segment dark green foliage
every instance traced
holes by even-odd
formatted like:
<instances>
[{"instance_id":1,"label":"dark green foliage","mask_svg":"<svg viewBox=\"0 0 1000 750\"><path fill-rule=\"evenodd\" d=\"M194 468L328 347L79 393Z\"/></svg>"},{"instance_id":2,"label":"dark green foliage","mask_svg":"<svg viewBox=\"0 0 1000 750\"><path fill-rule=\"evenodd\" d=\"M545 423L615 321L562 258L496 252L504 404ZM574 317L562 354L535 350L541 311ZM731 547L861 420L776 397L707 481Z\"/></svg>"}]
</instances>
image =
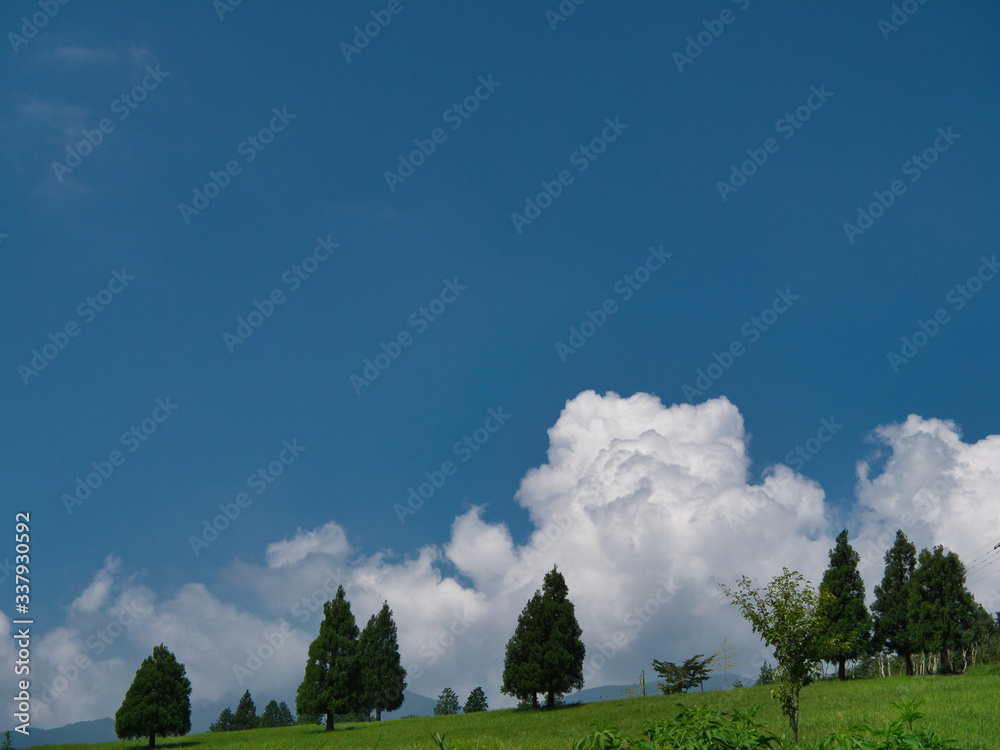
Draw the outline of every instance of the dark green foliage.
<instances>
[{"instance_id":1,"label":"dark green foliage","mask_svg":"<svg viewBox=\"0 0 1000 750\"><path fill-rule=\"evenodd\" d=\"M546 707L555 707L558 696L583 687L583 667L585 648L581 639L582 631L576 620L574 606L568 597L568 588L564 578L555 567L544 578L543 589L531 598L520 615L514 635L507 644L502 691L523 701L530 699L533 707L537 707L537 693L546 694Z\"/></svg>"},{"instance_id":2,"label":"dark green foliage","mask_svg":"<svg viewBox=\"0 0 1000 750\"><path fill-rule=\"evenodd\" d=\"M893 546L886 552L884 576L881 583L874 588L875 599L871 608L873 616L873 650L889 649L905 659L907 675L914 674L912 654L917 650L910 637L909 587L916 565L916 548L906 537L902 530L898 530Z\"/></svg>"},{"instance_id":3,"label":"dark green foliage","mask_svg":"<svg viewBox=\"0 0 1000 750\"><path fill-rule=\"evenodd\" d=\"M363 697L362 701L365 708L376 712L376 720L380 721L382 711L397 710L402 704L404 699L403 692L408 685L405 681L406 671L401 664L396 627L389 605L385 601L379 613L371 617L360 637L358 646L360 656Z\"/></svg>"},{"instance_id":4,"label":"dark green foliage","mask_svg":"<svg viewBox=\"0 0 1000 750\"><path fill-rule=\"evenodd\" d=\"M885 727L879 729L858 725L848 732L832 734L817 744L815 750L898 750L962 750L955 746L953 741L938 739L934 733L913 729L913 722L926 715L918 710L923 701L912 701L892 705L901 711L901 716Z\"/></svg>"},{"instance_id":5,"label":"dark green foliage","mask_svg":"<svg viewBox=\"0 0 1000 750\"><path fill-rule=\"evenodd\" d=\"M334 600L324 603L324 619L320 626L319 636L310 644L304 678L298 689L296 699L296 709L299 714L320 714L326 716L326 731L333 731L335 715L354 712L362 708L362 689L360 664L357 646L359 631L341 585Z\"/></svg>"},{"instance_id":6,"label":"dark green foliage","mask_svg":"<svg viewBox=\"0 0 1000 750\"><path fill-rule=\"evenodd\" d=\"M220 714L216 722L209 726L209 732L225 732L232 731L233 714L230 708L226 707Z\"/></svg>"},{"instance_id":7,"label":"dark green foliage","mask_svg":"<svg viewBox=\"0 0 1000 750\"><path fill-rule=\"evenodd\" d=\"M318 725L322 723L322 715L316 712L306 713L299 712L294 723L297 725Z\"/></svg>"},{"instance_id":8,"label":"dark green foliage","mask_svg":"<svg viewBox=\"0 0 1000 750\"><path fill-rule=\"evenodd\" d=\"M149 747L155 747L155 736L180 736L190 732L191 706L190 702L191 684L186 675L184 666L178 662L173 654L162 643L153 649L152 655L145 659L137 672L121 706L115 716L115 729L118 739L128 739L149 738Z\"/></svg>"},{"instance_id":9,"label":"dark green foliage","mask_svg":"<svg viewBox=\"0 0 1000 750\"><path fill-rule=\"evenodd\" d=\"M931 552L925 549L919 555L917 568L914 572L909 589L909 607L911 614L909 633L910 640L919 650L940 652L940 671L945 674L951 671L947 649L960 647L965 633L974 627L976 616L976 606L972 596L965 587L965 567L954 552L944 553L943 547L939 545Z\"/></svg>"},{"instance_id":10,"label":"dark green foliage","mask_svg":"<svg viewBox=\"0 0 1000 750\"><path fill-rule=\"evenodd\" d=\"M861 556L848 544L848 532L845 528L838 536L835 547L830 551L830 562L820 585L821 599L817 614L823 621L823 629L830 646L822 656L824 660L838 662L838 679L846 680L846 660L859 658L871 650L871 636L872 620L865 603L864 583L857 568Z\"/></svg>"},{"instance_id":11,"label":"dark green foliage","mask_svg":"<svg viewBox=\"0 0 1000 750\"><path fill-rule=\"evenodd\" d=\"M464 706L463 711L466 714L478 712L487 711L488 709L487 699L482 687L476 687L470 694Z\"/></svg>"},{"instance_id":12,"label":"dark green foliage","mask_svg":"<svg viewBox=\"0 0 1000 750\"><path fill-rule=\"evenodd\" d=\"M239 702L236 710L234 714L231 726L233 731L247 730L257 728L258 724L258 719L255 705L248 690L246 690Z\"/></svg>"},{"instance_id":13,"label":"dark green foliage","mask_svg":"<svg viewBox=\"0 0 1000 750\"><path fill-rule=\"evenodd\" d=\"M705 654L698 654L686 660L682 665L654 660L652 665L662 680L658 685L662 694L686 693L690 688L700 685L710 677L710 671L707 666L715 657L703 658Z\"/></svg>"},{"instance_id":14,"label":"dark green foliage","mask_svg":"<svg viewBox=\"0 0 1000 750\"><path fill-rule=\"evenodd\" d=\"M760 750L779 746L780 740L776 735L767 730L766 725L753 719L760 708L745 712L735 710L731 713L703 708L682 707L677 716L671 719L645 723L641 739L634 739L609 726L575 742L572 750Z\"/></svg>"},{"instance_id":15,"label":"dark green foliage","mask_svg":"<svg viewBox=\"0 0 1000 750\"><path fill-rule=\"evenodd\" d=\"M744 713L737 710L730 713L700 708L682 708L677 718L645 723L642 738L636 739L622 733L611 725L573 743L573 750L756 750L783 747L779 738L768 730L766 724L753 720L759 708ZM939 739L931 732L913 729L913 722L925 715L917 710L920 702L894 704L901 712L901 716L884 728L856 727L849 732L832 734L812 747L812 750L960 750L953 742Z\"/></svg>"},{"instance_id":16,"label":"dark green foliage","mask_svg":"<svg viewBox=\"0 0 1000 750\"><path fill-rule=\"evenodd\" d=\"M437 702L434 708L434 715L449 715L459 713L459 704L458 697L450 687L446 687L438 698Z\"/></svg>"},{"instance_id":17,"label":"dark green foliage","mask_svg":"<svg viewBox=\"0 0 1000 750\"><path fill-rule=\"evenodd\" d=\"M272 699L266 706L258 724L261 728L284 727L292 726L295 722L288 706L283 701L279 704L276 700Z\"/></svg>"}]
</instances>

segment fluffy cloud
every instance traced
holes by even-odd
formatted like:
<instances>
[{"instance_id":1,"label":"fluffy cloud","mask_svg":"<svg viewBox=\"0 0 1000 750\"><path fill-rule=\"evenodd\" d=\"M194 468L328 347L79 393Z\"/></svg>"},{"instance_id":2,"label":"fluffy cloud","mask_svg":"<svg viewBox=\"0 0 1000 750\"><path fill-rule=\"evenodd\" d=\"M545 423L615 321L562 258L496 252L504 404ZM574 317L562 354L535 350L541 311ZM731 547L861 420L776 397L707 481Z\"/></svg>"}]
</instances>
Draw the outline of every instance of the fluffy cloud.
<instances>
[{"instance_id":1,"label":"fluffy cloud","mask_svg":"<svg viewBox=\"0 0 1000 750\"><path fill-rule=\"evenodd\" d=\"M187 583L162 601L122 570L128 566L111 557L69 609L66 624L49 632L36 644L39 678L58 692L57 699L39 709L35 719L41 727L113 714L140 661L162 641L187 665L196 706L236 700L243 691L291 699L301 677L308 645L318 632L322 606L343 584L360 628L387 600L393 610L410 689L432 696L449 684L461 695L482 684L495 707L512 703L499 693L505 645L522 607L555 563L565 575L587 647L586 678L589 686L633 681L653 658L676 660L717 649L724 637L743 652L740 673L755 677L766 652L717 587L746 574L760 586L791 565L818 583L835 535L821 487L785 466L767 467L760 482L751 483L746 431L739 410L725 398L666 407L655 396L584 393L569 401L552 429L546 463L527 472L514 499L529 512L535 530L520 545L504 524L489 522L486 510L475 506L454 520L447 544L422 548L403 558L384 550L365 557L350 547L344 528L333 521L268 545L265 566L237 560L222 572L219 593L200 583ZM955 424L912 416L904 423L877 428L872 439L878 462L860 463L852 542L865 556L869 592L882 573L881 559L898 526L919 546L942 543L964 556L994 539L983 538L983 529L996 529L1000 436L966 444ZM984 604L1000 609L994 576L973 590ZM67 675L81 653L91 661L70 680ZM0 643L0 663L14 658Z\"/></svg>"},{"instance_id":2,"label":"fluffy cloud","mask_svg":"<svg viewBox=\"0 0 1000 750\"><path fill-rule=\"evenodd\" d=\"M299 529L292 539L279 541L268 545L266 555L269 567L280 568L295 564L311 554L320 554L329 555L335 558L342 558L351 551L344 531L337 523L332 522L310 532Z\"/></svg>"},{"instance_id":3,"label":"fluffy cloud","mask_svg":"<svg viewBox=\"0 0 1000 750\"><path fill-rule=\"evenodd\" d=\"M878 427L871 436L876 458L884 463L877 474L873 467L875 459L858 463L856 526L862 530L854 546L862 553L866 582L870 589L880 581L884 566L883 556L900 528L919 549L940 544L958 553L969 569L968 586L978 600L992 612L1000 608L1000 581L996 575L999 553L993 553L992 548L1000 535L1000 504L996 499L1000 494L1000 436L992 435L972 444L963 442L960 428L953 422L910 415L904 423Z\"/></svg>"}]
</instances>

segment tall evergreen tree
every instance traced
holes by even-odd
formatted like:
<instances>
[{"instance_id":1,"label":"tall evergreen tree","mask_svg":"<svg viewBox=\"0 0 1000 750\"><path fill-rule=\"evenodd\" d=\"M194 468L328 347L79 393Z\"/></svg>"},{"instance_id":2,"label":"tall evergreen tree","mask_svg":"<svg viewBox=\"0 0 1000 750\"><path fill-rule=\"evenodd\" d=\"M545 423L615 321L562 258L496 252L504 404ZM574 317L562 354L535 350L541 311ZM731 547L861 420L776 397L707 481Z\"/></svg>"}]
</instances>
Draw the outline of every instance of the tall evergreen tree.
<instances>
[{"instance_id":1,"label":"tall evergreen tree","mask_svg":"<svg viewBox=\"0 0 1000 750\"><path fill-rule=\"evenodd\" d=\"M405 681L406 671L401 664L396 627L388 603L384 602L380 612L370 618L359 639L359 646L363 692L363 704L365 708L376 712L376 721L380 721L382 711L397 710L402 704L404 699L403 692L408 685Z\"/></svg>"},{"instance_id":2,"label":"tall evergreen tree","mask_svg":"<svg viewBox=\"0 0 1000 750\"><path fill-rule=\"evenodd\" d=\"M542 591L535 594L522 611L515 633L507 645L502 692L524 700L531 699L533 707L537 707L537 693L546 694L546 707L553 707L558 696L583 687L583 667L585 648L581 639L582 631L576 620L574 606L568 597L568 588L562 575L555 566L544 578Z\"/></svg>"},{"instance_id":3,"label":"tall evergreen tree","mask_svg":"<svg viewBox=\"0 0 1000 750\"><path fill-rule=\"evenodd\" d=\"M254 729L258 727L258 719L255 705L251 697L249 690L246 690L239 702L236 710L233 716L233 720L231 726L234 731Z\"/></svg>"},{"instance_id":4,"label":"tall evergreen tree","mask_svg":"<svg viewBox=\"0 0 1000 750\"><path fill-rule=\"evenodd\" d=\"M337 591L335 599L324 604L324 619L320 626L319 636L310 644L304 678L298 689L296 699L296 710L299 715L326 714L326 731L334 731L334 715L354 712L362 707L362 695L361 672L357 646L359 631L341 585Z\"/></svg>"},{"instance_id":5,"label":"tall evergreen tree","mask_svg":"<svg viewBox=\"0 0 1000 750\"><path fill-rule=\"evenodd\" d=\"M190 702L191 684L185 673L185 667L177 661L175 656L162 643L153 649L152 655L145 659L136 673L134 680L115 716L115 735L121 739L134 739L148 736L150 748L155 747L155 736L183 735L190 732L191 706Z\"/></svg>"},{"instance_id":6,"label":"tall evergreen tree","mask_svg":"<svg viewBox=\"0 0 1000 750\"><path fill-rule=\"evenodd\" d=\"M907 538L902 530L898 530L893 546L886 552L884 576L880 585L874 587L875 598L871 608L873 616L873 646L877 649L887 648L904 658L907 675L914 675L912 655L916 649L910 637L909 587L916 565L916 548Z\"/></svg>"},{"instance_id":7,"label":"tall evergreen tree","mask_svg":"<svg viewBox=\"0 0 1000 750\"><path fill-rule=\"evenodd\" d=\"M838 678L846 681L846 660L859 658L870 652L872 620L865 603L864 582L857 568L861 556L848 543L848 532L845 528L837 537L835 547L829 552L830 562L820 585L820 603L818 610L828 641L832 644L828 652L822 656L825 660L838 662Z\"/></svg>"},{"instance_id":8,"label":"tall evergreen tree","mask_svg":"<svg viewBox=\"0 0 1000 750\"><path fill-rule=\"evenodd\" d=\"M931 552L924 548L919 555L917 568L914 572L909 593L909 605L912 615L909 629L911 641L922 651L938 651L940 655L940 671L945 674L951 671L948 649L960 647L964 634L974 627L976 615L975 601L965 586L965 568L955 552L944 553L943 547L939 545Z\"/></svg>"},{"instance_id":9,"label":"tall evergreen tree","mask_svg":"<svg viewBox=\"0 0 1000 750\"><path fill-rule=\"evenodd\" d=\"M463 712L467 714L471 713L487 711L488 707L486 696L482 687L478 686L470 694L463 708Z\"/></svg>"}]
</instances>

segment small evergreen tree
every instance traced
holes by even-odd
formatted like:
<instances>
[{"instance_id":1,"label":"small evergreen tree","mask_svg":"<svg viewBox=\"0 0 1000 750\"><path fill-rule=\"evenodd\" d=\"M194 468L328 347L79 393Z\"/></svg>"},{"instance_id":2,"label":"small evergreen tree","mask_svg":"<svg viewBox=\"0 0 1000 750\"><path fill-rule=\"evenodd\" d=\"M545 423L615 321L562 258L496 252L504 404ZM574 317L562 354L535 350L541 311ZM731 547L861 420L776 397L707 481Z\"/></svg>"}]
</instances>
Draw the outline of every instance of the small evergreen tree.
<instances>
[{"instance_id":1,"label":"small evergreen tree","mask_svg":"<svg viewBox=\"0 0 1000 750\"><path fill-rule=\"evenodd\" d=\"M434 715L449 715L459 713L459 704L458 697L450 687L446 687L440 695L434 708Z\"/></svg>"},{"instance_id":2,"label":"small evergreen tree","mask_svg":"<svg viewBox=\"0 0 1000 750\"><path fill-rule=\"evenodd\" d=\"M185 673L185 668L162 643L153 649L153 653L143 661L115 717L115 731L118 739L136 739L149 736L149 748L155 747L155 736L177 736L187 734L191 728L190 720L191 710L190 698L191 684Z\"/></svg>"},{"instance_id":3,"label":"small evergreen tree","mask_svg":"<svg viewBox=\"0 0 1000 750\"><path fill-rule=\"evenodd\" d=\"M232 731L233 714L230 708L226 707L220 714L216 722L209 726L209 732L225 732Z\"/></svg>"},{"instance_id":4,"label":"small evergreen tree","mask_svg":"<svg viewBox=\"0 0 1000 750\"><path fill-rule=\"evenodd\" d=\"M907 676L915 673L911 654L916 650L910 636L911 613L909 609L909 587L916 565L916 548L907 538L902 530L898 530L893 546L886 552L884 576L880 585L875 586L873 591L875 598L871 608L873 617L873 652L886 648L904 658Z\"/></svg>"},{"instance_id":5,"label":"small evergreen tree","mask_svg":"<svg viewBox=\"0 0 1000 750\"><path fill-rule=\"evenodd\" d=\"M239 702L236 710L233 716L232 729L236 731L254 729L258 727L258 718L256 714L256 708L249 691L250 690L246 690Z\"/></svg>"},{"instance_id":6,"label":"small evergreen tree","mask_svg":"<svg viewBox=\"0 0 1000 750\"><path fill-rule=\"evenodd\" d=\"M463 712L467 714L477 712L488 711L487 699L482 687L475 687L470 694L463 708Z\"/></svg>"},{"instance_id":7,"label":"small evergreen tree","mask_svg":"<svg viewBox=\"0 0 1000 750\"><path fill-rule=\"evenodd\" d=\"M280 705L276 700L272 699L266 706L264 711L259 720L259 726L263 728L282 727L293 726L294 720L288 707L283 701Z\"/></svg>"},{"instance_id":8,"label":"small evergreen tree","mask_svg":"<svg viewBox=\"0 0 1000 750\"><path fill-rule=\"evenodd\" d=\"M324 603L324 617L318 637L310 644L304 678L297 691L296 708L299 714L326 714L326 731L333 731L335 716L355 712L362 708L363 699L360 664L357 651L359 633L342 585L340 586L334 600Z\"/></svg>"},{"instance_id":9,"label":"small evergreen tree","mask_svg":"<svg viewBox=\"0 0 1000 750\"><path fill-rule=\"evenodd\" d=\"M838 679L846 680L846 660L859 658L871 650L871 636L872 620L865 603L864 582L857 568L861 556L848 544L848 532L845 528L837 537L835 547L829 552L830 562L820 585L821 600L818 613L823 622L825 636L831 645L828 651L822 656L825 660L838 662Z\"/></svg>"}]
</instances>

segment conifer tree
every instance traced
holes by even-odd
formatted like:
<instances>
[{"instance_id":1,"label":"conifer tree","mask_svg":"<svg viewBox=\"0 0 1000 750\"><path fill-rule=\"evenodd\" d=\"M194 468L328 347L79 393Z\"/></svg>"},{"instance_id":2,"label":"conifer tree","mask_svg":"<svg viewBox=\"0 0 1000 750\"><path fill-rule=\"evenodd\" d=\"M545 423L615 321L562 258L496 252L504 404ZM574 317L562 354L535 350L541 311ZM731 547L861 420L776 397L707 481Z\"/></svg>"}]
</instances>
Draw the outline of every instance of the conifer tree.
<instances>
[{"instance_id":1,"label":"conifer tree","mask_svg":"<svg viewBox=\"0 0 1000 750\"><path fill-rule=\"evenodd\" d=\"M824 631L831 646L823 656L825 660L838 662L838 678L846 681L846 660L859 658L871 651L871 638L872 620L865 603L864 582L858 570L860 555L848 544L848 532L845 528L837 537L835 547L829 552L830 562L820 585L821 602L818 608L818 614L823 621Z\"/></svg>"},{"instance_id":2,"label":"conifer tree","mask_svg":"<svg viewBox=\"0 0 1000 750\"><path fill-rule=\"evenodd\" d=\"M296 699L296 710L299 715L320 714L326 716L326 731L334 731L334 715L354 712L362 708L362 688L360 662L358 658L358 643L359 632L342 585L337 590L335 599L324 604L324 619L320 626L319 634L309 647L307 663L303 680L298 689Z\"/></svg>"},{"instance_id":3,"label":"conifer tree","mask_svg":"<svg viewBox=\"0 0 1000 750\"><path fill-rule=\"evenodd\" d=\"M916 649L910 638L909 586L916 566L916 548L907 538L902 530L898 530L893 546L886 552L884 576L880 585L875 586L873 591L875 598L871 608L873 617L873 648L878 649L887 648L904 658L907 675L914 675L912 655Z\"/></svg>"},{"instance_id":4,"label":"conifer tree","mask_svg":"<svg viewBox=\"0 0 1000 750\"><path fill-rule=\"evenodd\" d=\"M380 721L382 711L394 711L402 705L404 697L406 671L401 664L396 627L388 603L384 602L380 612L370 618L359 639L359 646L364 708L376 712L376 721Z\"/></svg>"},{"instance_id":5,"label":"conifer tree","mask_svg":"<svg viewBox=\"0 0 1000 750\"><path fill-rule=\"evenodd\" d=\"M175 656L162 643L153 649L152 655L143 661L115 717L115 733L121 739L149 738L149 748L155 747L155 736L183 735L190 732L191 705L190 700L191 684L185 673L185 667L177 661Z\"/></svg>"}]
</instances>

